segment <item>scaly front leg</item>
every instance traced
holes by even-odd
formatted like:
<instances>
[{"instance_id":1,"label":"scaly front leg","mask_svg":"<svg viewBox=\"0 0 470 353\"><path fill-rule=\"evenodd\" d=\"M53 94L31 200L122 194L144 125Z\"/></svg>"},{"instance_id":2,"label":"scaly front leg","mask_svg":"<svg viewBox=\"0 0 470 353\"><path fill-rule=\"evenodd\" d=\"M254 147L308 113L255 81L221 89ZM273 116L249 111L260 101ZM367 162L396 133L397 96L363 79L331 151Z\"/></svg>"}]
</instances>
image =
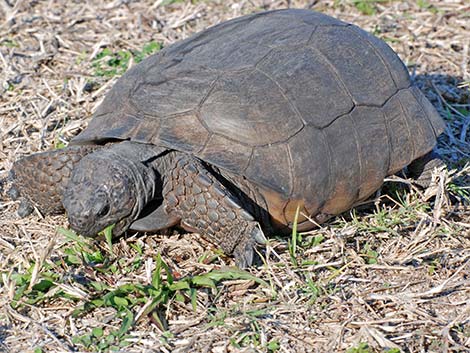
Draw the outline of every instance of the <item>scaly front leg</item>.
<instances>
[{"instance_id":1,"label":"scaly front leg","mask_svg":"<svg viewBox=\"0 0 470 353\"><path fill-rule=\"evenodd\" d=\"M233 255L238 266L243 268L251 265L253 261L254 251L256 243L264 243L266 240L259 224L244 207L244 202L236 197L205 165L195 158L183 153L175 153L173 167L164 174L163 198L166 212L181 219L181 226L187 230L198 232L223 249L225 253Z\"/></svg>"},{"instance_id":2,"label":"scaly front leg","mask_svg":"<svg viewBox=\"0 0 470 353\"><path fill-rule=\"evenodd\" d=\"M7 192L12 199L19 199L22 201L18 210L19 217L25 217L31 213L35 205L43 214L56 214L63 213L64 209L62 203L63 192L71 175L73 168L81 159L84 156L99 148L99 146L87 145L83 146L72 146L62 149L38 153L23 158L15 162L10 173L10 177L12 181L12 188Z\"/></svg>"}]
</instances>

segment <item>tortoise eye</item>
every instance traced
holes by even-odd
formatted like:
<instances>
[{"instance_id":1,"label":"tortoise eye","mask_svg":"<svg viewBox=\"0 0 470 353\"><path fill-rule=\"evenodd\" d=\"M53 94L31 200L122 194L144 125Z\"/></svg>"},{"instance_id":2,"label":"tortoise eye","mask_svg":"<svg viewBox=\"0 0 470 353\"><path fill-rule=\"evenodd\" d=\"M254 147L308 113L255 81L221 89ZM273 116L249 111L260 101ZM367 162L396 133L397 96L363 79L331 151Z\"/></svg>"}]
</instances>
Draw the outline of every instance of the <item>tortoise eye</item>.
<instances>
[{"instance_id":1,"label":"tortoise eye","mask_svg":"<svg viewBox=\"0 0 470 353\"><path fill-rule=\"evenodd\" d=\"M102 209L98 212L97 216L99 217L103 217L107 215L109 212L110 208L108 204L107 204L105 205L104 205Z\"/></svg>"}]
</instances>

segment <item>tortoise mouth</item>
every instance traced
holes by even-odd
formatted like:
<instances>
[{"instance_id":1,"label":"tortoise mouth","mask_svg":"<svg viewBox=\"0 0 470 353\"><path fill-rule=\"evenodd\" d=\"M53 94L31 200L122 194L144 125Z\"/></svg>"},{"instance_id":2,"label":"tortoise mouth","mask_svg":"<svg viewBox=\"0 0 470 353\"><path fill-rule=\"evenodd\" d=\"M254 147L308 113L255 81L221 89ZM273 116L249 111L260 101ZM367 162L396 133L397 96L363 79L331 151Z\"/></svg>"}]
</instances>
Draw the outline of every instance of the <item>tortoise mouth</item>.
<instances>
[{"instance_id":1,"label":"tortoise mouth","mask_svg":"<svg viewBox=\"0 0 470 353\"><path fill-rule=\"evenodd\" d=\"M127 218L123 218L107 225L103 226L99 226L96 224L91 227L84 222L79 220L69 220L70 228L74 230L76 233L88 238L99 239L104 237L104 230L113 224L112 232L113 238L117 237L123 234L130 226L131 222L128 217Z\"/></svg>"},{"instance_id":2,"label":"tortoise mouth","mask_svg":"<svg viewBox=\"0 0 470 353\"><path fill-rule=\"evenodd\" d=\"M115 225L112 231L112 233L113 237L117 237L120 236L128 230L132 222L130 218L128 217L126 218L124 218L115 223Z\"/></svg>"},{"instance_id":3,"label":"tortoise mouth","mask_svg":"<svg viewBox=\"0 0 470 353\"><path fill-rule=\"evenodd\" d=\"M69 224L71 229L75 231L76 233L89 238L95 238L99 237L99 233L102 231L101 227L99 228L95 227L91 227L85 223L75 219L73 220L69 219Z\"/></svg>"}]
</instances>

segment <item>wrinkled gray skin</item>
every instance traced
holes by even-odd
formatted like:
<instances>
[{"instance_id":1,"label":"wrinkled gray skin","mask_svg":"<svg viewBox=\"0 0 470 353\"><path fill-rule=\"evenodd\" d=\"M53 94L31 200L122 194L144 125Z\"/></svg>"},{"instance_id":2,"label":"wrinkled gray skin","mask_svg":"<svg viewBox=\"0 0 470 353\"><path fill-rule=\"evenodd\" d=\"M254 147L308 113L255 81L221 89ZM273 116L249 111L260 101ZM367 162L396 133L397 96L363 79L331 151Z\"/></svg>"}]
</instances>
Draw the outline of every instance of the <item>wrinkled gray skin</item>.
<instances>
[{"instance_id":1,"label":"wrinkled gray skin","mask_svg":"<svg viewBox=\"0 0 470 353\"><path fill-rule=\"evenodd\" d=\"M63 202L71 227L78 232L86 236L94 236L109 225L116 224L114 233L119 234L128 228L132 221L136 219L144 207L155 195L156 173L152 168L145 165L146 160L156 156L155 147L124 142L113 146L109 149L103 149L85 156L73 170L70 180L64 192Z\"/></svg>"}]
</instances>

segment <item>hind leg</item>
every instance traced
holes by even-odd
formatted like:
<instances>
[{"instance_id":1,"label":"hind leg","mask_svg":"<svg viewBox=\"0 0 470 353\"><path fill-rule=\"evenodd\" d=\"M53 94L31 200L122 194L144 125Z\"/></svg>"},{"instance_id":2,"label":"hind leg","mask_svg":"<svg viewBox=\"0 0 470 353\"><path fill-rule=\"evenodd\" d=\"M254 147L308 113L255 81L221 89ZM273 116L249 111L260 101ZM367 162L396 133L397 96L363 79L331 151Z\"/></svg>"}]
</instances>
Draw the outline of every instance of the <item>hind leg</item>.
<instances>
[{"instance_id":1,"label":"hind leg","mask_svg":"<svg viewBox=\"0 0 470 353\"><path fill-rule=\"evenodd\" d=\"M70 177L73 168L83 156L95 150L98 146L72 146L67 148L57 150L38 153L23 158L15 162L10 173L10 178L12 182L12 188L8 191L8 195L13 199L20 199L21 203L18 212L19 217L24 217L30 214L35 206L44 214L54 214L63 213L62 196L63 191Z\"/></svg>"},{"instance_id":2,"label":"hind leg","mask_svg":"<svg viewBox=\"0 0 470 353\"><path fill-rule=\"evenodd\" d=\"M416 184L423 188L427 188L431 183L433 171L437 168L445 166L445 164L438 153L434 151L432 151L412 162L408 167L408 172L409 176L413 178Z\"/></svg>"}]
</instances>

